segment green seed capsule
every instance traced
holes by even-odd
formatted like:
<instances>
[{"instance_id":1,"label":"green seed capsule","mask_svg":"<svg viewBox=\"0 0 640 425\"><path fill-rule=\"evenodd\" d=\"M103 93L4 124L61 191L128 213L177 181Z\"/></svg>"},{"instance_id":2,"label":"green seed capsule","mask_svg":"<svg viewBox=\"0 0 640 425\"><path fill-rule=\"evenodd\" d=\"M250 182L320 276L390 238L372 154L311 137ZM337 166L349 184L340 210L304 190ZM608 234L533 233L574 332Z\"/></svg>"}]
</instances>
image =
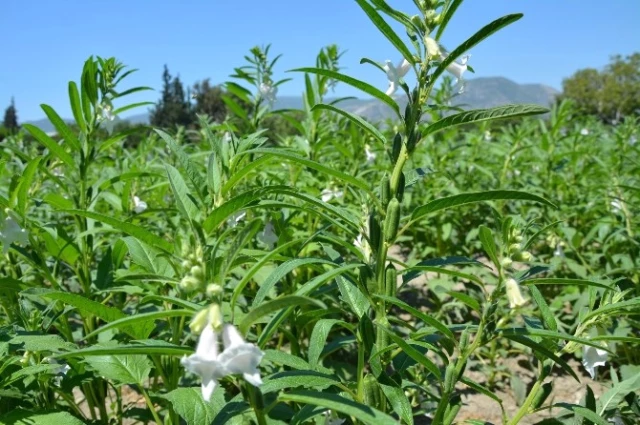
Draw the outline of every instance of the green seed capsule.
<instances>
[{"instance_id":1,"label":"green seed capsule","mask_svg":"<svg viewBox=\"0 0 640 425\"><path fill-rule=\"evenodd\" d=\"M460 397L455 395L451 400L445 412L445 416L443 422L444 425L448 425L452 424L459 411L461 407Z\"/></svg>"},{"instance_id":2,"label":"green seed capsule","mask_svg":"<svg viewBox=\"0 0 640 425\"><path fill-rule=\"evenodd\" d=\"M390 297L396 297L397 281L397 271L395 267L391 264L389 264L386 269L385 273L385 277L386 295Z\"/></svg>"},{"instance_id":3,"label":"green seed capsule","mask_svg":"<svg viewBox=\"0 0 640 425\"><path fill-rule=\"evenodd\" d=\"M391 198L390 180L387 174L385 174L382 179L381 181L380 192L380 197L383 207L385 207L386 208Z\"/></svg>"},{"instance_id":4,"label":"green seed capsule","mask_svg":"<svg viewBox=\"0 0 640 425\"><path fill-rule=\"evenodd\" d=\"M393 242L397 234L399 224L401 209L400 204L396 198L393 198L389 203L385 220L384 229L384 237L386 242Z\"/></svg>"},{"instance_id":5,"label":"green seed capsule","mask_svg":"<svg viewBox=\"0 0 640 425\"><path fill-rule=\"evenodd\" d=\"M548 382L543 385L541 389L536 395L532 403L531 410L539 408L543 404L550 394L553 388L552 382Z\"/></svg>"},{"instance_id":6,"label":"green seed capsule","mask_svg":"<svg viewBox=\"0 0 640 425\"><path fill-rule=\"evenodd\" d=\"M393 163L395 164L399 158L402 146L402 137L400 133L396 133L395 137L394 138L392 150L392 154L391 158Z\"/></svg>"},{"instance_id":7,"label":"green seed capsule","mask_svg":"<svg viewBox=\"0 0 640 425\"><path fill-rule=\"evenodd\" d=\"M452 391L455 385L455 365L454 363L450 363L447 367L445 371L445 376L443 386L444 392L449 393L449 395Z\"/></svg>"},{"instance_id":8,"label":"green seed capsule","mask_svg":"<svg viewBox=\"0 0 640 425\"><path fill-rule=\"evenodd\" d=\"M367 374L364 379L364 403L368 406L376 408L379 406L380 400L380 392L377 380L372 374Z\"/></svg>"},{"instance_id":9,"label":"green seed capsule","mask_svg":"<svg viewBox=\"0 0 640 425\"><path fill-rule=\"evenodd\" d=\"M402 202L405 189L406 179L405 181L405 176L403 172L401 172L397 189L396 198L401 202Z\"/></svg>"},{"instance_id":10,"label":"green seed capsule","mask_svg":"<svg viewBox=\"0 0 640 425\"><path fill-rule=\"evenodd\" d=\"M381 231L379 220L373 211L369 216L369 233L370 245L373 252L377 253L380 245Z\"/></svg>"}]
</instances>

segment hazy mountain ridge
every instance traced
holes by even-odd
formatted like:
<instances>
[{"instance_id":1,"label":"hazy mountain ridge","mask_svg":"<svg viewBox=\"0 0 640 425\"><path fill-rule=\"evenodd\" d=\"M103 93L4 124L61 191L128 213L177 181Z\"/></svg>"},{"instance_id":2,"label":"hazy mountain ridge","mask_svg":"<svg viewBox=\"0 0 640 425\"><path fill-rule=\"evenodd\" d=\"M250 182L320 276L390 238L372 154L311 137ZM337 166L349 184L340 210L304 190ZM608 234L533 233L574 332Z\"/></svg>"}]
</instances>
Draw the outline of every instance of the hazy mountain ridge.
<instances>
[{"instance_id":1,"label":"hazy mountain ridge","mask_svg":"<svg viewBox=\"0 0 640 425\"><path fill-rule=\"evenodd\" d=\"M519 84L503 77L486 77L467 80L464 93L454 98L452 104L461 106L465 109L489 108L506 104L517 104L524 103L535 104L547 107L552 103L555 97L559 92L554 88L541 84ZM337 105L350 112L361 116L371 121L382 121L393 116L391 108L373 97L368 99L349 99L341 102ZM276 101L273 109L301 109L303 105L302 97L290 96L279 96ZM46 117L42 119L26 122L37 126L47 133L56 130ZM148 123L149 112L142 113L122 118L132 123ZM395 97L402 111L407 101L405 95ZM64 121L74 122L71 118ZM336 98L325 100L330 102Z\"/></svg>"}]
</instances>

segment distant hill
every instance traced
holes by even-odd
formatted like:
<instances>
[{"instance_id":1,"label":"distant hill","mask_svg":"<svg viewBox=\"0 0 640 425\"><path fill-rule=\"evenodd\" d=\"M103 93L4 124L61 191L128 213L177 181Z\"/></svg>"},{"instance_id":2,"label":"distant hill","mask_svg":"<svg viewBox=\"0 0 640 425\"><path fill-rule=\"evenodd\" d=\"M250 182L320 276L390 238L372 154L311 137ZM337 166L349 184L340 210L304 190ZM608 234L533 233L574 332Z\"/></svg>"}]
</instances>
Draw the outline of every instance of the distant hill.
<instances>
[{"instance_id":1,"label":"distant hill","mask_svg":"<svg viewBox=\"0 0 640 425\"><path fill-rule=\"evenodd\" d=\"M519 84L503 77L487 77L467 80L464 93L454 99L453 103L467 109L487 108L507 104L515 104L526 103L535 104L547 107L552 103L554 98L559 92L551 87L540 84ZM347 111L364 117L372 121L383 121L394 116L389 106L373 98L367 99L350 99L342 102L338 105ZM293 96L279 96L276 101L273 109L300 109L303 105L302 97ZM39 127L46 132L53 132L55 127L45 118L39 120L27 122ZM122 118L122 119L133 123L148 123L148 113L142 113ZM403 95L395 97L403 111L407 98Z\"/></svg>"}]
</instances>

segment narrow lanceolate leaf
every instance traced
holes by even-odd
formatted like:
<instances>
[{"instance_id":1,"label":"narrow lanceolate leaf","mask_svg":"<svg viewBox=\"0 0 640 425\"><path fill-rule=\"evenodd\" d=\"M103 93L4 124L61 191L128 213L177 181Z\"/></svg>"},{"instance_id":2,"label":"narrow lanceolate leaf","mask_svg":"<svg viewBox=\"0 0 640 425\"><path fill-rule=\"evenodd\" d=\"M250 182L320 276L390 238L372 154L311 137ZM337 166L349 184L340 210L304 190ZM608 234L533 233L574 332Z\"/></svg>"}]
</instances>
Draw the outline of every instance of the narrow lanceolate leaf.
<instances>
[{"instance_id":1,"label":"narrow lanceolate leaf","mask_svg":"<svg viewBox=\"0 0 640 425\"><path fill-rule=\"evenodd\" d=\"M151 370L151 363L145 355L107 355L105 356L93 356L85 359L85 362L95 369L99 375L118 384L137 384L141 385L148 376Z\"/></svg>"},{"instance_id":2,"label":"narrow lanceolate leaf","mask_svg":"<svg viewBox=\"0 0 640 425\"><path fill-rule=\"evenodd\" d=\"M29 191L32 187L34 177L42 158L40 157L36 157L29 162L20 178L20 182L17 191L17 200L18 212L21 216L25 216L27 205L29 198Z\"/></svg>"},{"instance_id":3,"label":"narrow lanceolate leaf","mask_svg":"<svg viewBox=\"0 0 640 425\"><path fill-rule=\"evenodd\" d=\"M288 72L304 72L316 74L328 77L343 82L356 88L380 100L392 108L399 118L401 115L399 107L393 99L377 88L369 84L335 71L321 68L316 68L306 67L304 68L300 68L294 69Z\"/></svg>"},{"instance_id":4,"label":"narrow lanceolate leaf","mask_svg":"<svg viewBox=\"0 0 640 425\"><path fill-rule=\"evenodd\" d=\"M53 108L45 104L40 104L41 107L47 116L50 121L54 126L60 135L64 138L65 142L71 146L73 150L77 151L81 150L80 144L77 137L70 129L60 116L56 112Z\"/></svg>"},{"instance_id":5,"label":"narrow lanceolate leaf","mask_svg":"<svg viewBox=\"0 0 640 425\"><path fill-rule=\"evenodd\" d=\"M251 325L259 320L263 317L287 307L306 305L314 305L321 308L327 308L323 303L312 298L293 295L287 295L264 303L250 311L250 313L244 317L239 326L241 333L246 334Z\"/></svg>"},{"instance_id":6,"label":"narrow lanceolate leaf","mask_svg":"<svg viewBox=\"0 0 640 425\"><path fill-rule=\"evenodd\" d=\"M421 218L428 214L438 211L463 205L480 202L498 200L527 200L542 203L557 209L557 206L549 201L539 196L527 192L510 190L496 190L494 191L488 191L469 193L464 193L436 199L416 208L413 212L411 219L416 220Z\"/></svg>"},{"instance_id":7,"label":"narrow lanceolate leaf","mask_svg":"<svg viewBox=\"0 0 640 425\"><path fill-rule=\"evenodd\" d=\"M368 132L382 144L386 144L386 140L383 134L370 123L361 117L343 110L334 106L326 104L316 104L312 109L312 111L319 109L327 110L341 114L364 130Z\"/></svg>"},{"instance_id":8,"label":"narrow lanceolate leaf","mask_svg":"<svg viewBox=\"0 0 640 425\"><path fill-rule=\"evenodd\" d=\"M179 171L169 164L165 164L165 167L170 185L174 195L178 209L183 216L188 220L192 222L195 220L198 212L198 207L189 195L189 189L186 184Z\"/></svg>"},{"instance_id":9,"label":"narrow lanceolate leaf","mask_svg":"<svg viewBox=\"0 0 640 425\"><path fill-rule=\"evenodd\" d=\"M567 403L557 403L551 407L560 407L572 411L575 415L586 419L597 425L610 425L611 423L606 420L596 413L583 406Z\"/></svg>"},{"instance_id":10,"label":"narrow lanceolate leaf","mask_svg":"<svg viewBox=\"0 0 640 425\"><path fill-rule=\"evenodd\" d=\"M189 309L175 309L173 310L168 310L145 313L140 313L133 316L127 316L109 323L97 329L84 337L85 340L110 329L120 329L128 326L131 327L135 325L140 325L144 327L148 327L150 322L151 321L173 317L181 317L193 315L193 310Z\"/></svg>"},{"instance_id":11,"label":"narrow lanceolate leaf","mask_svg":"<svg viewBox=\"0 0 640 425\"><path fill-rule=\"evenodd\" d=\"M494 237L493 232L487 226L481 225L479 227L479 238L483 247L483 248L489 257L496 266L497 267L499 266L499 262L497 254L497 248Z\"/></svg>"},{"instance_id":12,"label":"narrow lanceolate leaf","mask_svg":"<svg viewBox=\"0 0 640 425\"><path fill-rule=\"evenodd\" d=\"M193 348L184 346L180 346L168 343L159 342L154 344L133 343L131 344L106 347L97 347L93 346L87 348L60 353L50 356L55 358L76 357L100 356L107 355L121 355L142 354L151 355L155 354L160 355L164 355L181 356L193 353Z\"/></svg>"},{"instance_id":13,"label":"narrow lanceolate leaf","mask_svg":"<svg viewBox=\"0 0 640 425\"><path fill-rule=\"evenodd\" d=\"M390 339L401 348L404 353L423 366L435 376L438 380L442 379L441 373L438 367L430 360L418 350L412 346L404 340L398 336L391 330L383 326L378 326L378 328L382 330L389 335Z\"/></svg>"},{"instance_id":14,"label":"narrow lanceolate leaf","mask_svg":"<svg viewBox=\"0 0 640 425\"><path fill-rule=\"evenodd\" d=\"M392 304L402 309L411 314L416 318L420 319L426 324L433 327L441 332L445 336L453 340L455 339L453 332L444 324L402 301L397 298L379 295L377 295L374 297L380 299L390 304Z\"/></svg>"},{"instance_id":15,"label":"narrow lanceolate leaf","mask_svg":"<svg viewBox=\"0 0 640 425\"><path fill-rule=\"evenodd\" d=\"M155 131L159 134L168 145L173 153L175 154L180 164L185 171L188 179L190 180L199 197L203 200L203 191L206 186L205 180L199 172L189 157L171 136L161 130L156 129Z\"/></svg>"},{"instance_id":16,"label":"narrow lanceolate leaf","mask_svg":"<svg viewBox=\"0 0 640 425\"><path fill-rule=\"evenodd\" d=\"M291 402L319 406L354 417L363 423L369 425L395 425L398 423L396 419L369 406L364 405L348 399L336 394L312 391L300 391L280 394L278 400L285 402Z\"/></svg>"},{"instance_id":17,"label":"narrow lanceolate leaf","mask_svg":"<svg viewBox=\"0 0 640 425\"><path fill-rule=\"evenodd\" d=\"M431 78L433 82L445 71L447 67L459 57L486 38L497 31L522 18L523 14L519 13L517 14L511 14L497 19L482 28L450 53L442 62L434 72Z\"/></svg>"},{"instance_id":18,"label":"narrow lanceolate leaf","mask_svg":"<svg viewBox=\"0 0 640 425\"><path fill-rule=\"evenodd\" d=\"M379 30L392 44L403 56L404 58L412 64L414 63L413 55L402 40L400 38L386 22L377 12L374 7L369 4L367 0L355 0Z\"/></svg>"},{"instance_id":19,"label":"narrow lanceolate leaf","mask_svg":"<svg viewBox=\"0 0 640 425\"><path fill-rule=\"evenodd\" d=\"M35 138L48 149L54 155L59 159L72 168L75 167L75 163L71 155L65 151L63 147L58 144L57 142L36 126L29 124L23 124L23 128L25 128Z\"/></svg>"},{"instance_id":20,"label":"narrow lanceolate leaf","mask_svg":"<svg viewBox=\"0 0 640 425\"><path fill-rule=\"evenodd\" d=\"M520 285L560 285L575 286L588 286L600 288L607 290L615 290L615 286L599 282L581 279L557 278L540 278L536 279L527 279L522 281Z\"/></svg>"},{"instance_id":21,"label":"narrow lanceolate leaf","mask_svg":"<svg viewBox=\"0 0 640 425\"><path fill-rule=\"evenodd\" d=\"M73 115L77 125L78 125L83 133L87 133L87 127L86 123L82 114L82 108L79 91L75 82L71 81L70 80L68 88L71 107Z\"/></svg>"},{"instance_id":22,"label":"narrow lanceolate leaf","mask_svg":"<svg viewBox=\"0 0 640 425\"><path fill-rule=\"evenodd\" d=\"M326 341L332 327L336 324L341 324L342 326L349 327L346 323L340 320L334 319L320 319L315 325L310 337L308 355L309 363L312 369L316 369L319 363L322 352L326 344Z\"/></svg>"},{"instance_id":23,"label":"narrow lanceolate leaf","mask_svg":"<svg viewBox=\"0 0 640 425\"><path fill-rule=\"evenodd\" d=\"M102 222L131 236L133 236L150 245L169 253L172 253L173 247L171 243L141 227L130 223L124 222L102 214L88 211L73 209L61 210L62 213L74 214Z\"/></svg>"},{"instance_id":24,"label":"narrow lanceolate leaf","mask_svg":"<svg viewBox=\"0 0 640 425\"><path fill-rule=\"evenodd\" d=\"M545 324L546 328L552 331L557 331L558 327L556 319L548 305L544 299L542 294L535 285L530 285L529 288L531 294L539 309L542 316L543 321Z\"/></svg>"},{"instance_id":25,"label":"narrow lanceolate leaf","mask_svg":"<svg viewBox=\"0 0 640 425\"><path fill-rule=\"evenodd\" d=\"M258 153L262 153L285 158L297 163L319 171L353 185L370 193L371 191L370 184L359 179L353 176L334 169L314 161L310 160L299 155L288 152L282 149L272 148L257 148L244 152L244 154Z\"/></svg>"},{"instance_id":26,"label":"narrow lanceolate leaf","mask_svg":"<svg viewBox=\"0 0 640 425\"><path fill-rule=\"evenodd\" d=\"M448 24L451 18L454 14L458 7L462 4L463 0L454 0L450 2L449 1L449 5L445 11L441 15L441 22L438 28L436 33L435 40L439 40L444 31Z\"/></svg>"},{"instance_id":27,"label":"narrow lanceolate leaf","mask_svg":"<svg viewBox=\"0 0 640 425\"><path fill-rule=\"evenodd\" d=\"M447 128L464 124L501 119L541 114L549 112L547 108L532 104L524 104L522 105L506 105L492 108L471 110L448 116L435 122L427 127L423 132L423 137L436 132Z\"/></svg>"}]
</instances>

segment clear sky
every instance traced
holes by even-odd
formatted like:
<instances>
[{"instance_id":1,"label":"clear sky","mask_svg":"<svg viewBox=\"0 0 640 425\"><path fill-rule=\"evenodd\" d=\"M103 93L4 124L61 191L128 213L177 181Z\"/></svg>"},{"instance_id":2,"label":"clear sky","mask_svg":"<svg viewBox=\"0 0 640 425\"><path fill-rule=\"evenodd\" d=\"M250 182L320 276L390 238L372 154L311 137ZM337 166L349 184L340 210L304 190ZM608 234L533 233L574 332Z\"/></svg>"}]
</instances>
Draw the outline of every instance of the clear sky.
<instances>
[{"instance_id":1,"label":"clear sky","mask_svg":"<svg viewBox=\"0 0 640 425\"><path fill-rule=\"evenodd\" d=\"M67 96L67 82L79 79L83 63L90 55L114 56L128 66L139 69L123 86L146 85L157 90L130 97L131 101L158 100L164 63L187 84L209 77L214 84L228 81L233 68L244 65L243 57L252 46L272 43L272 53L283 55L275 70L275 78L296 77L279 88L280 95L300 95L303 89L300 74L285 72L296 67L314 66L317 53L324 46L335 42L346 52L341 61L345 73L386 89L386 77L369 64L360 65L359 60L364 56L380 62L390 58L395 64L401 57L368 19L354 0L195 0L176 1L156 0L2 0L0 7L0 38L4 46L0 61L0 113L14 95L20 122L45 117L39 105L45 103L52 106L64 117L71 117ZM562 79L581 68L606 66L612 53L626 55L640 50L640 0L465 0L441 41L450 50L492 20L509 13L524 12L524 18L501 31L472 50L470 64L476 71L475 76L504 76L518 83L543 83L560 90ZM412 0L387 0L391 6L412 14L416 12ZM340 83L334 94L364 96L354 89ZM146 112L143 107L128 114Z\"/></svg>"}]
</instances>

